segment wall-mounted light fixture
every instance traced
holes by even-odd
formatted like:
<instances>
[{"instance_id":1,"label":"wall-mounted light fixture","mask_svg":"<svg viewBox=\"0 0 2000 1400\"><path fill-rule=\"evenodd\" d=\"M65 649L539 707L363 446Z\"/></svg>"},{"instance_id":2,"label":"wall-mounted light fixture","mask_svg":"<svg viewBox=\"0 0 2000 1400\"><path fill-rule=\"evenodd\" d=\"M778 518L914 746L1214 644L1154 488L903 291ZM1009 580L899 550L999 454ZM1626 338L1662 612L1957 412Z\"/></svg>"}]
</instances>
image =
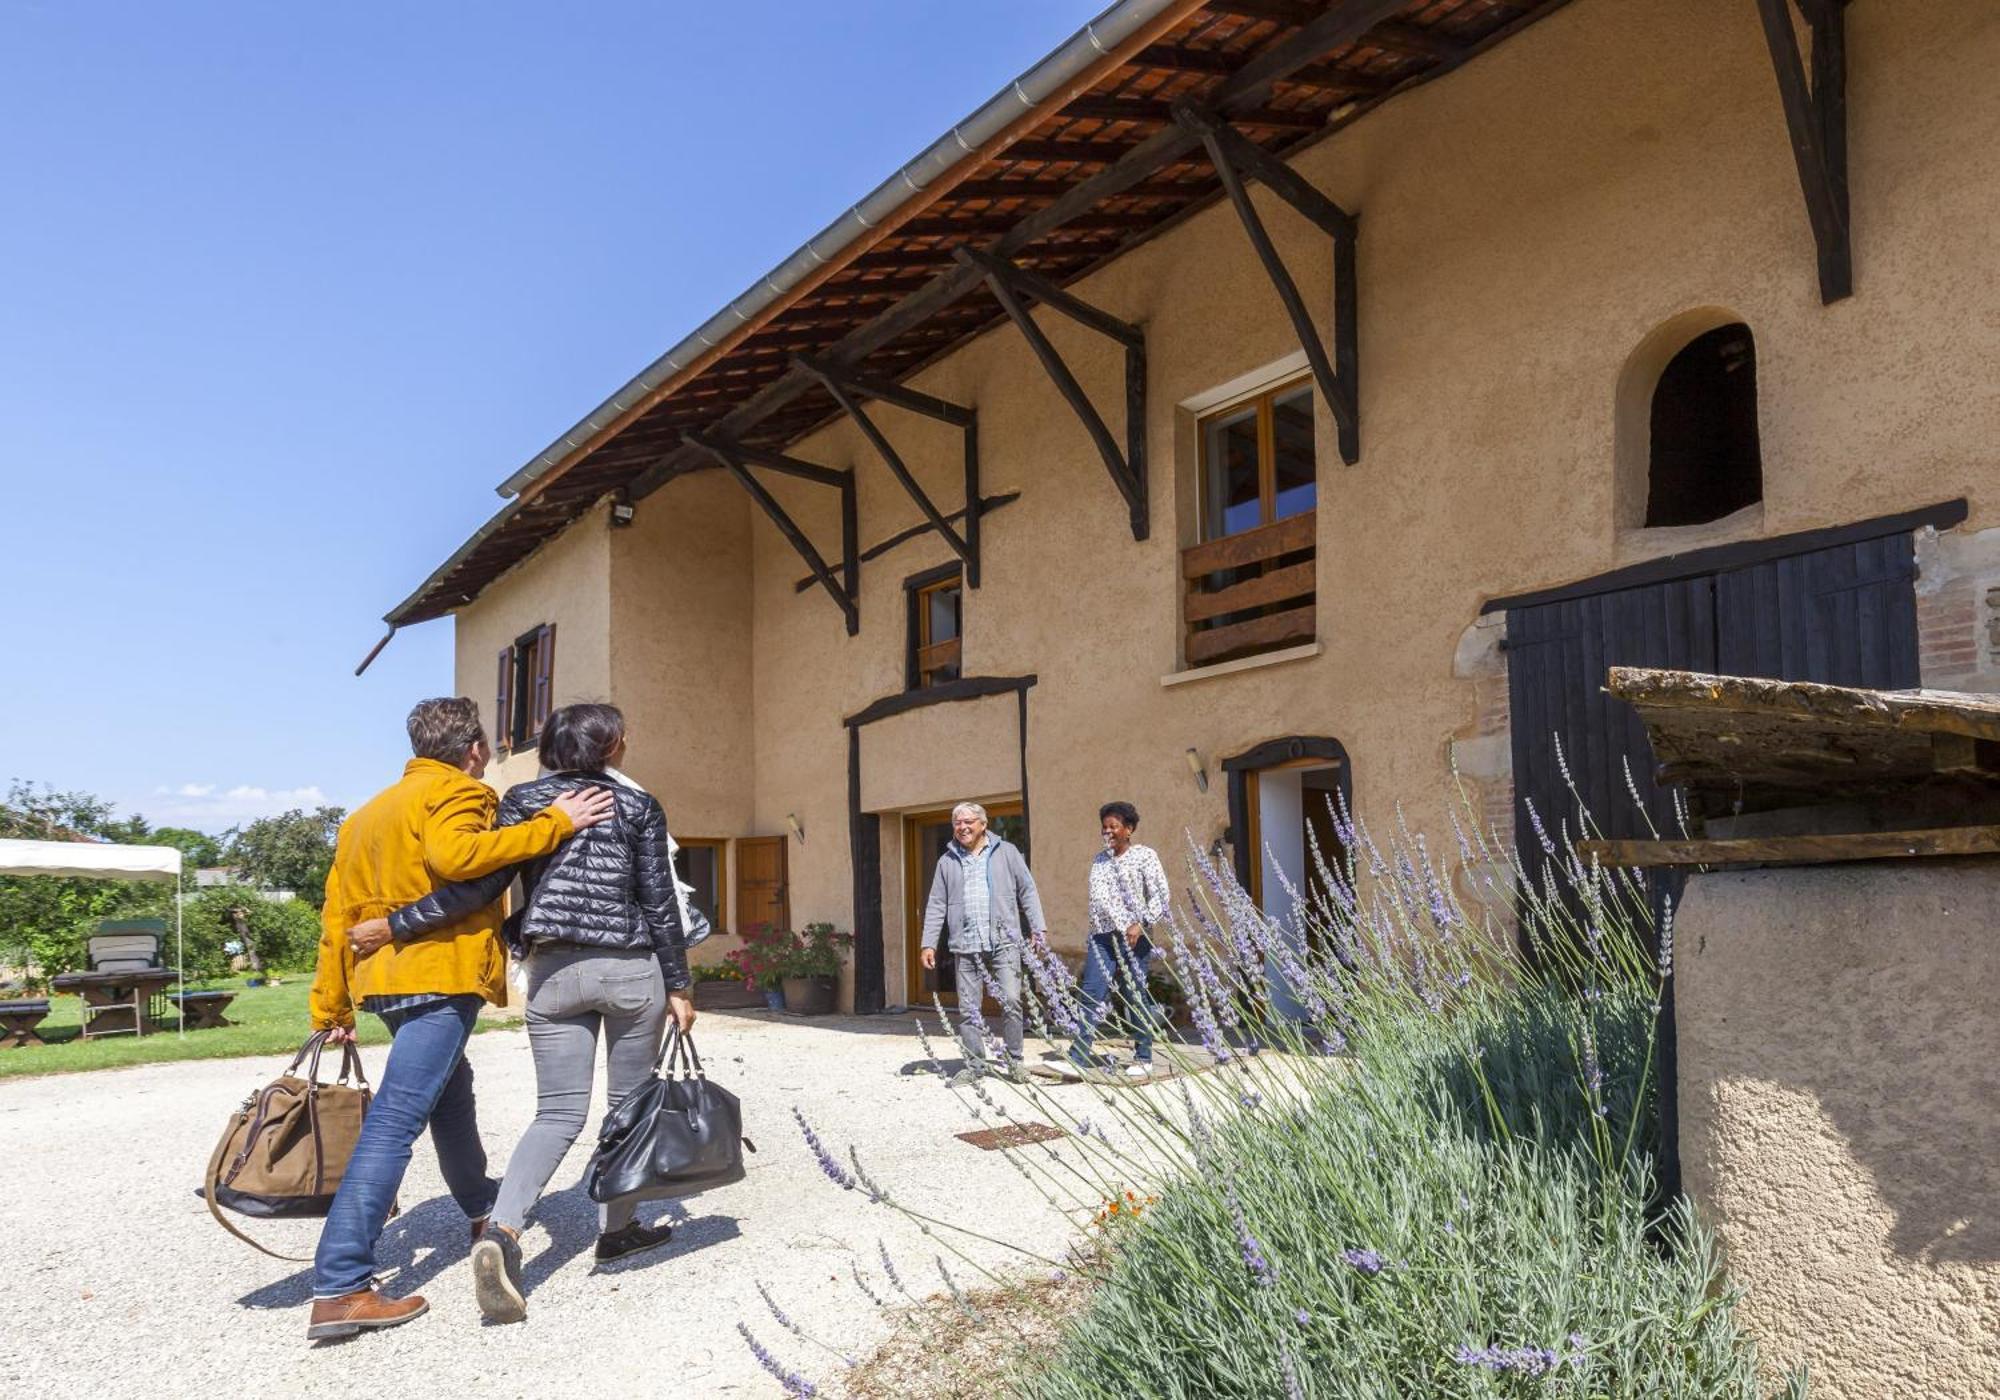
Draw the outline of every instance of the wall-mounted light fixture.
<instances>
[{"instance_id":1,"label":"wall-mounted light fixture","mask_svg":"<svg viewBox=\"0 0 2000 1400\"><path fill-rule=\"evenodd\" d=\"M798 840L802 846L805 842L805 832L802 824L795 813L788 813L785 818L786 825L790 833Z\"/></svg>"},{"instance_id":2,"label":"wall-mounted light fixture","mask_svg":"<svg viewBox=\"0 0 2000 1400\"><path fill-rule=\"evenodd\" d=\"M613 527L627 527L634 523L637 507L628 499L622 495L611 504L609 515L610 523Z\"/></svg>"},{"instance_id":3,"label":"wall-mounted light fixture","mask_svg":"<svg viewBox=\"0 0 2000 1400\"><path fill-rule=\"evenodd\" d=\"M1200 792L1207 793L1209 786L1208 775L1200 755L1196 748L1190 747L1185 750L1185 759Z\"/></svg>"}]
</instances>

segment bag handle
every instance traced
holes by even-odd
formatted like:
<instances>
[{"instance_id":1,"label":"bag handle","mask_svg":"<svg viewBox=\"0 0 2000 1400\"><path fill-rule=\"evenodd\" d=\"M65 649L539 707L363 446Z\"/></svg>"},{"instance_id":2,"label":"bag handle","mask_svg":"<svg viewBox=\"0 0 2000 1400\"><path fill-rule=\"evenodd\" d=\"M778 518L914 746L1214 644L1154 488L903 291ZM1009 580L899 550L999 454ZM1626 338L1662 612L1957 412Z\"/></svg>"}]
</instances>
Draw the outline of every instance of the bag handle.
<instances>
[{"instance_id":1,"label":"bag handle","mask_svg":"<svg viewBox=\"0 0 2000 1400\"><path fill-rule=\"evenodd\" d=\"M218 1223L232 1235L268 1256L287 1262L313 1263L313 1256L295 1256L278 1252L266 1246L242 1231L221 1212L216 1195L216 1184L223 1157L230 1139L230 1132L226 1130L215 1148L205 1176L203 1194L210 1212Z\"/></svg>"},{"instance_id":2,"label":"bag handle","mask_svg":"<svg viewBox=\"0 0 2000 1400\"><path fill-rule=\"evenodd\" d=\"M310 1034L286 1069L286 1074L295 1073L311 1054L305 1077L309 1085L316 1087L320 1083L319 1068L323 1052L332 1032L321 1029ZM356 1043L352 1040L342 1041L342 1062L338 1074L337 1083L347 1084L351 1078L361 1088L370 1088Z\"/></svg>"},{"instance_id":3,"label":"bag handle","mask_svg":"<svg viewBox=\"0 0 2000 1400\"><path fill-rule=\"evenodd\" d=\"M670 1020L660 1053L656 1061L654 1072L656 1076L673 1079L678 1071L692 1078L705 1078L705 1073L694 1044L691 1033L683 1032L677 1022Z\"/></svg>"}]
</instances>

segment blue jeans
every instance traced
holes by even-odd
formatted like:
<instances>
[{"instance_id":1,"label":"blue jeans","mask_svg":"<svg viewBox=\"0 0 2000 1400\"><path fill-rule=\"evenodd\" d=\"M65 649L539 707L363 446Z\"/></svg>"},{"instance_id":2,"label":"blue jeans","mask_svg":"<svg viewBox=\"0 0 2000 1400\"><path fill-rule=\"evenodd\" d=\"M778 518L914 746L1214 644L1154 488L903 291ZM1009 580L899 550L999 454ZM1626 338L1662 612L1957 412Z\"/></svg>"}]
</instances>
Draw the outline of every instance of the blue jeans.
<instances>
[{"instance_id":1,"label":"blue jeans","mask_svg":"<svg viewBox=\"0 0 2000 1400\"><path fill-rule=\"evenodd\" d=\"M1143 936L1136 948L1127 948L1123 934L1094 934L1089 938L1080 984L1080 1032L1073 1040L1068 1056L1076 1065L1090 1065L1092 1041L1112 993L1116 992L1120 1013L1132 1033L1135 1062L1151 1063L1155 1010L1145 989L1145 966L1151 951L1150 940Z\"/></svg>"},{"instance_id":2,"label":"blue jeans","mask_svg":"<svg viewBox=\"0 0 2000 1400\"><path fill-rule=\"evenodd\" d=\"M447 1188L469 1219L489 1214L497 1192L478 1133L472 1069L463 1055L481 1003L477 996L459 995L382 1015L393 1037L389 1058L321 1234L314 1263L314 1297L330 1299L370 1287L376 1270L375 1248L407 1169L416 1138L429 1126Z\"/></svg>"}]
</instances>

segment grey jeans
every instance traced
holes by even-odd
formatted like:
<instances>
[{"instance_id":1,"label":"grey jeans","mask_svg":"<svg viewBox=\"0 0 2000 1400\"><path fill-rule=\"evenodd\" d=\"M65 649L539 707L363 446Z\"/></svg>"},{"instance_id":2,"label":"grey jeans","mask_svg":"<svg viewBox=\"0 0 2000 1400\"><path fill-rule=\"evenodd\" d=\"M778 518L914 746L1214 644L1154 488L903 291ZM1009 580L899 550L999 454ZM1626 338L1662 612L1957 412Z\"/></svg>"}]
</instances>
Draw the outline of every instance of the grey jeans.
<instances>
[{"instance_id":1,"label":"grey jeans","mask_svg":"<svg viewBox=\"0 0 2000 1400\"><path fill-rule=\"evenodd\" d=\"M1014 1064L1021 1063L1024 1047L1022 1001L1022 949L1019 943L1007 942L991 952L954 952L956 984L961 1018L960 1035L969 1066L984 1064L988 1050L967 1012L979 1010L989 980L997 984L1001 1012L1001 1037Z\"/></svg>"},{"instance_id":2,"label":"grey jeans","mask_svg":"<svg viewBox=\"0 0 2000 1400\"><path fill-rule=\"evenodd\" d=\"M537 1114L511 1155L491 1218L517 1232L585 1124L590 1102L600 1025L607 1041L607 1106L615 1105L650 1074L660 1047L666 1012L666 996L660 963L650 950L544 949L533 950L526 964L528 987L526 1024L537 1075ZM633 1206L603 1208L602 1229L615 1230L633 1221Z\"/></svg>"}]
</instances>

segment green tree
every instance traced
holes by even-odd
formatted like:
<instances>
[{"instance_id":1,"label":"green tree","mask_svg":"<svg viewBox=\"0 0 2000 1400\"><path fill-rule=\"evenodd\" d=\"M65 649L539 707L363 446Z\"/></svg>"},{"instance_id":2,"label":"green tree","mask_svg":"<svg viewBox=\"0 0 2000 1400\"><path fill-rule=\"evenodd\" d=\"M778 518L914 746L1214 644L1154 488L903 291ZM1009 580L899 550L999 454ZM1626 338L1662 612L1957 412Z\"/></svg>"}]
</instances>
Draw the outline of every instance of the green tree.
<instances>
[{"instance_id":1,"label":"green tree","mask_svg":"<svg viewBox=\"0 0 2000 1400\"><path fill-rule=\"evenodd\" d=\"M185 871L191 872L197 868L218 866L224 863L225 845L222 838L188 828L163 827L154 830L144 839L143 844L172 846L182 851Z\"/></svg>"},{"instance_id":2,"label":"green tree","mask_svg":"<svg viewBox=\"0 0 2000 1400\"><path fill-rule=\"evenodd\" d=\"M298 809L250 823L232 834L225 856L243 882L270 890L291 890L317 910L323 902L326 878L331 866L336 836L346 811L339 807L321 806L311 813Z\"/></svg>"},{"instance_id":3,"label":"green tree","mask_svg":"<svg viewBox=\"0 0 2000 1400\"><path fill-rule=\"evenodd\" d=\"M86 939L98 919L172 913L172 888L112 881L39 876L0 878L0 962L31 969L44 979L83 965ZM151 835L144 817L116 818L113 805L87 793L62 791L16 780L0 803L0 837L40 840L96 840L142 843Z\"/></svg>"},{"instance_id":4,"label":"green tree","mask_svg":"<svg viewBox=\"0 0 2000 1400\"><path fill-rule=\"evenodd\" d=\"M241 955L266 971L310 970L316 959L321 923L311 904L303 899L273 900L257 888L241 883L212 886L192 893L183 907L183 933L189 978L215 978L229 970L231 957Z\"/></svg>"}]
</instances>

